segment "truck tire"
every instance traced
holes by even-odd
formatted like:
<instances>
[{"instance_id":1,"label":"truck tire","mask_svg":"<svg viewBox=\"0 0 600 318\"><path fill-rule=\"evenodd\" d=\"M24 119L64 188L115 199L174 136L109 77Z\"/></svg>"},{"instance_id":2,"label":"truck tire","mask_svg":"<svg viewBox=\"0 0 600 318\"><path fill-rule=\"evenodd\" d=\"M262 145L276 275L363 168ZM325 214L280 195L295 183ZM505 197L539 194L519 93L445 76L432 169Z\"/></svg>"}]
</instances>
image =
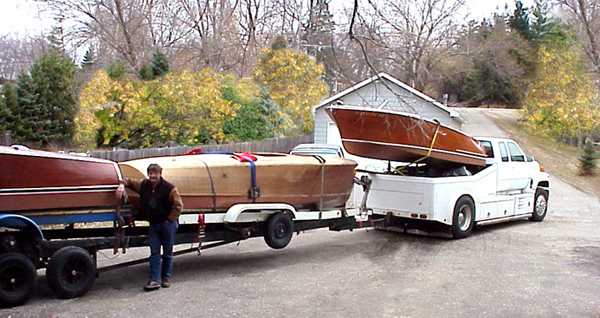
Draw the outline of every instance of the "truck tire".
<instances>
[{"instance_id":1,"label":"truck tire","mask_svg":"<svg viewBox=\"0 0 600 318\"><path fill-rule=\"evenodd\" d=\"M47 281L50 288L56 295L62 298L74 298L84 295L93 285L96 275L96 268L95 263L90 253L81 247L73 246L68 246L59 250L51 257L46 271Z\"/></svg>"},{"instance_id":2,"label":"truck tire","mask_svg":"<svg viewBox=\"0 0 600 318\"><path fill-rule=\"evenodd\" d=\"M35 286L37 275L36 268L32 261L22 254L10 252L0 256L0 307L11 307L20 305L24 303L31 297Z\"/></svg>"},{"instance_id":3,"label":"truck tire","mask_svg":"<svg viewBox=\"0 0 600 318\"><path fill-rule=\"evenodd\" d=\"M470 197L464 196L457 200L457 202L454 208L452 227L453 237L457 239L465 238L470 235L473 229L475 216L474 203Z\"/></svg>"},{"instance_id":4,"label":"truck tire","mask_svg":"<svg viewBox=\"0 0 600 318\"><path fill-rule=\"evenodd\" d=\"M545 190L541 189L537 189L535 194L534 203L534 208L533 213L529 220L535 222L539 222L543 221L547 213L547 206L548 194Z\"/></svg>"},{"instance_id":5,"label":"truck tire","mask_svg":"<svg viewBox=\"0 0 600 318\"><path fill-rule=\"evenodd\" d=\"M268 246L274 249L281 249L287 246L291 240L293 233L293 224L291 218L287 214L282 212L279 212L272 215L267 219L265 232L264 237L265 241Z\"/></svg>"}]
</instances>

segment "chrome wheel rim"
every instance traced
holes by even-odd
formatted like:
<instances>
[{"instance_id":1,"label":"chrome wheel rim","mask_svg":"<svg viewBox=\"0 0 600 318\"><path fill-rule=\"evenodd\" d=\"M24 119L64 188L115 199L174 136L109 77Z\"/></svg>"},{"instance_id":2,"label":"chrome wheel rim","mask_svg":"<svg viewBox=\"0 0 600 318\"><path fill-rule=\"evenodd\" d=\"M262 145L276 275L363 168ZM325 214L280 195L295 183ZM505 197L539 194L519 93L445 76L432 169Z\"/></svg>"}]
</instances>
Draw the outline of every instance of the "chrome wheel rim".
<instances>
[{"instance_id":1,"label":"chrome wheel rim","mask_svg":"<svg viewBox=\"0 0 600 318\"><path fill-rule=\"evenodd\" d=\"M545 215L547 207L547 203L546 199L544 195L539 195L536 200L535 205L535 213L539 216Z\"/></svg>"},{"instance_id":2,"label":"chrome wheel rim","mask_svg":"<svg viewBox=\"0 0 600 318\"><path fill-rule=\"evenodd\" d=\"M469 229L471 222L472 215L471 210L471 208L467 205L463 205L460 209L458 216L458 222L459 228L461 231L465 231Z\"/></svg>"}]
</instances>

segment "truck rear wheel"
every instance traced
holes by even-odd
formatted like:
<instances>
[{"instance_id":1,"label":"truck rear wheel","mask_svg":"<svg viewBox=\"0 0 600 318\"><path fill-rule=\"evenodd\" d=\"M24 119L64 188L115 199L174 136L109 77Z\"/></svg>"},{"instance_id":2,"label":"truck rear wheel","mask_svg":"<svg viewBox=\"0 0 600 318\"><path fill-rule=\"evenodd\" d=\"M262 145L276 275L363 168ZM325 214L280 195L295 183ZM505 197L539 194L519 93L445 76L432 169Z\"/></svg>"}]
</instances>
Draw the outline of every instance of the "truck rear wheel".
<instances>
[{"instance_id":1,"label":"truck rear wheel","mask_svg":"<svg viewBox=\"0 0 600 318\"><path fill-rule=\"evenodd\" d=\"M48 284L52 291L58 296L62 298L74 298L84 295L92 286L96 276L96 267L90 253L81 247L73 246L68 246L57 251L51 258L48 265L46 274Z\"/></svg>"},{"instance_id":2,"label":"truck rear wheel","mask_svg":"<svg viewBox=\"0 0 600 318\"><path fill-rule=\"evenodd\" d=\"M534 200L534 208L533 213L529 220L536 222L541 222L545 217L547 213L547 204L548 194L545 190L541 189L537 189Z\"/></svg>"},{"instance_id":3,"label":"truck rear wheel","mask_svg":"<svg viewBox=\"0 0 600 318\"><path fill-rule=\"evenodd\" d=\"M475 215L474 206L473 200L469 197L463 196L457 202L454 208L452 227L453 234L454 238L461 239L466 237L470 235L473 229L474 225L474 219Z\"/></svg>"},{"instance_id":4,"label":"truck rear wheel","mask_svg":"<svg viewBox=\"0 0 600 318\"><path fill-rule=\"evenodd\" d=\"M291 218L287 214L282 212L279 212L272 215L267 219L265 232L264 235L265 241L268 246L274 249L281 249L287 246L291 240L293 233L293 224Z\"/></svg>"},{"instance_id":5,"label":"truck rear wheel","mask_svg":"<svg viewBox=\"0 0 600 318\"><path fill-rule=\"evenodd\" d=\"M17 306L23 304L31 297L36 281L37 274L35 266L31 260L22 254L10 252L0 256L0 306L7 307Z\"/></svg>"}]
</instances>

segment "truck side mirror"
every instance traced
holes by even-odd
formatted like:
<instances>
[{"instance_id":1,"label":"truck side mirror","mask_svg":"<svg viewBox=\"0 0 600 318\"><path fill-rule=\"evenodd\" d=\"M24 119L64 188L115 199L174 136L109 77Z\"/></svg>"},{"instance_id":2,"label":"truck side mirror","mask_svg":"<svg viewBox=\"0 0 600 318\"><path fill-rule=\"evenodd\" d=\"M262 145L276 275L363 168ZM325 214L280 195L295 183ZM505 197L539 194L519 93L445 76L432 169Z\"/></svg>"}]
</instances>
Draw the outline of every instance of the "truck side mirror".
<instances>
[{"instance_id":1,"label":"truck side mirror","mask_svg":"<svg viewBox=\"0 0 600 318\"><path fill-rule=\"evenodd\" d=\"M532 156L527 156L527 162L533 162L534 161L534 157Z\"/></svg>"}]
</instances>

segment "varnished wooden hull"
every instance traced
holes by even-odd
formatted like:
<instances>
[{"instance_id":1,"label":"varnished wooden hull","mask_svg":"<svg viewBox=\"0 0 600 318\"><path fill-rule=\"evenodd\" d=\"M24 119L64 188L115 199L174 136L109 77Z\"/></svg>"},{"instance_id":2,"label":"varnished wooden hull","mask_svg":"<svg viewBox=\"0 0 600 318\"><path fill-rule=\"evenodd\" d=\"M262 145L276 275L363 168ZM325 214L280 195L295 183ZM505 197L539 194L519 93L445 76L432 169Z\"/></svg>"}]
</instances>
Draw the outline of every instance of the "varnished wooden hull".
<instances>
[{"instance_id":1,"label":"varnished wooden hull","mask_svg":"<svg viewBox=\"0 0 600 318\"><path fill-rule=\"evenodd\" d=\"M455 129L442 125L435 121L421 118L411 114L363 107L343 106L331 106L325 110L335 122L340 132L343 144L346 151L351 154L363 157L404 162L413 162L425 157L437 160L457 163L484 166L486 155L485 150L477 140Z\"/></svg>"},{"instance_id":2,"label":"varnished wooden hull","mask_svg":"<svg viewBox=\"0 0 600 318\"><path fill-rule=\"evenodd\" d=\"M327 158L325 164L311 156L300 156L281 154L255 154L255 185L259 190L259 195L253 199L249 194L253 186L250 162L242 162L231 155L221 154L202 154L196 155L151 158L128 161L119 163L123 176L135 179L145 178L148 165L157 162L163 169L163 178L176 186L182 198L185 210L222 211L238 203L287 203L299 209L318 209L344 206L352 189L354 169L356 165L354 161L341 158ZM134 205L137 198L132 197Z\"/></svg>"},{"instance_id":3,"label":"varnished wooden hull","mask_svg":"<svg viewBox=\"0 0 600 318\"><path fill-rule=\"evenodd\" d=\"M114 207L121 204L120 200L116 198L115 191L119 183L120 172L116 163L106 160L68 155L36 150L18 150L8 147L0 147L0 212L20 213L25 215L45 213L58 210L63 211L69 211L91 209L96 210L104 208Z\"/></svg>"}]
</instances>

